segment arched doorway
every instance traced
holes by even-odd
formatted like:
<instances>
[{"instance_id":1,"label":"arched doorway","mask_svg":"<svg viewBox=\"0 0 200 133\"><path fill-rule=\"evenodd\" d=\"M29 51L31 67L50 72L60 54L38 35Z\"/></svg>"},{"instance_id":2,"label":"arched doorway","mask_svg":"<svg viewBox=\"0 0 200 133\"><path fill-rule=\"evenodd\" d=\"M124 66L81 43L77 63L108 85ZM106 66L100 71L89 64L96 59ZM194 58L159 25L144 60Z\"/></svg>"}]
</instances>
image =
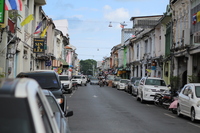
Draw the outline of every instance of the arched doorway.
<instances>
[{"instance_id":1,"label":"arched doorway","mask_svg":"<svg viewBox=\"0 0 200 133\"><path fill-rule=\"evenodd\" d=\"M186 83L187 85L187 70L183 72L182 77L182 82L181 87L183 87Z\"/></svg>"}]
</instances>

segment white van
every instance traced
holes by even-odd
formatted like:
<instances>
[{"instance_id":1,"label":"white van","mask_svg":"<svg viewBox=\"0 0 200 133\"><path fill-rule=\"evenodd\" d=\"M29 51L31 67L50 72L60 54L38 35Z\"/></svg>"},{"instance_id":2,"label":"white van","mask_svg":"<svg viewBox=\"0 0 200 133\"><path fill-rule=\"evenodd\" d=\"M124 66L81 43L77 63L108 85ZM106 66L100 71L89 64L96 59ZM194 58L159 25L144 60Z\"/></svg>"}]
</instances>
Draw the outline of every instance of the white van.
<instances>
[{"instance_id":1,"label":"white van","mask_svg":"<svg viewBox=\"0 0 200 133\"><path fill-rule=\"evenodd\" d=\"M86 76L82 75L74 75L76 76L72 76L72 82L77 82L77 84L82 86L83 85L87 86L87 80Z\"/></svg>"}]
</instances>

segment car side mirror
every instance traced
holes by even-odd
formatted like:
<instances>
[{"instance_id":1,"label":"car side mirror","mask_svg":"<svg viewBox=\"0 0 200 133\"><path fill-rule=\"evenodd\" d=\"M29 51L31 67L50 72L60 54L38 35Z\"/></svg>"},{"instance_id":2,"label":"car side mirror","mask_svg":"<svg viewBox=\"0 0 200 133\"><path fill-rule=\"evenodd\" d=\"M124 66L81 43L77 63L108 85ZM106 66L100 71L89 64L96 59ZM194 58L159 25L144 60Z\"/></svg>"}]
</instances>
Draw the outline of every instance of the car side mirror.
<instances>
[{"instance_id":1,"label":"car side mirror","mask_svg":"<svg viewBox=\"0 0 200 133\"><path fill-rule=\"evenodd\" d=\"M73 116L73 111L65 111L64 115L65 117L69 117Z\"/></svg>"}]
</instances>

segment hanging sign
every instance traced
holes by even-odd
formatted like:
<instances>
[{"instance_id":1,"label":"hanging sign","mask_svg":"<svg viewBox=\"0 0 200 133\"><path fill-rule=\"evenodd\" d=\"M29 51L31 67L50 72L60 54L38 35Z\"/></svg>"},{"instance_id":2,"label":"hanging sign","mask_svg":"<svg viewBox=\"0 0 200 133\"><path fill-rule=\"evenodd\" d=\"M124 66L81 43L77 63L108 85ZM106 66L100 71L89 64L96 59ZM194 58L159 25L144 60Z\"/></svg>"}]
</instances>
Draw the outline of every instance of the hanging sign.
<instances>
[{"instance_id":1,"label":"hanging sign","mask_svg":"<svg viewBox=\"0 0 200 133\"><path fill-rule=\"evenodd\" d=\"M34 38L34 44L33 49L33 53L44 53L45 49L44 42L45 44L45 39L43 38Z\"/></svg>"}]
</instances>

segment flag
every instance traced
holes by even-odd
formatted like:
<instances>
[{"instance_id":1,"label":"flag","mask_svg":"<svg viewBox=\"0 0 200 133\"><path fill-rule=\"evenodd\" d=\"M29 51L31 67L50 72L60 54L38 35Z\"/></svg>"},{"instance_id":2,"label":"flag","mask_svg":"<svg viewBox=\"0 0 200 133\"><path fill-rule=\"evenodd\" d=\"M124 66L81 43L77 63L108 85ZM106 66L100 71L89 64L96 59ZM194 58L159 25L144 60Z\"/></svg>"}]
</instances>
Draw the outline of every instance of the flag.
<instances>
[{"instance_id":1,"label":"flag","mask_svg":"<svg viewBox=\"0 0 200 133\"><path fill-rule=\"evenodd\" d=\"M21 22L21 26L23 26L27 24L31 21L34 20L33 14L30 15Z\"/></svg>"},{"instance_id":2,"label":"flag","mask_svg":"<svg viewBox=\"0 0 200 133\"><path fill-rule=\"evenodd\" d=\"M197 22L200 22L200 11L198 11L197 14Z\"/></svg>"},{"instance_id":3,"label":"flag","mask_svg":"<svg viewBox=\"0 0 200 133\"><path fill-rule=\"evenodd\" d=\"M41 32L40 29L41 31L42 22L43 21L41 21L36 28L34 34L37 34Z\"/></svg>"},{"instance_id":4,"label":"flag","mask_svg":"<svg viewBox=\"0 0 200 133\"><path fill-rule=\"evenodd\" d=\"M5 0L5 10L18 10L22 11L22 1L20 0Z\"/></svg>"},{"instance_id":5,"label":"flag","mask_svg":"<svg viewBox=\"0 0 200 133\"><path fill-rule=\"evenodd\" d=\"M43 37L46 35L46 32L48 28L48 25L42 32L40 36Z\"/></svg>"},{"instance_id":6,"label":"flag","mask_svg":"<svg viewBox=\"0 0 200 133\"><path fill-rule=\"evenodd\" d=\"M196 24L197 20L197 13L196 13L194 14L193 15L192 20L192 24Z\"/></svg>"}]
</instances>

